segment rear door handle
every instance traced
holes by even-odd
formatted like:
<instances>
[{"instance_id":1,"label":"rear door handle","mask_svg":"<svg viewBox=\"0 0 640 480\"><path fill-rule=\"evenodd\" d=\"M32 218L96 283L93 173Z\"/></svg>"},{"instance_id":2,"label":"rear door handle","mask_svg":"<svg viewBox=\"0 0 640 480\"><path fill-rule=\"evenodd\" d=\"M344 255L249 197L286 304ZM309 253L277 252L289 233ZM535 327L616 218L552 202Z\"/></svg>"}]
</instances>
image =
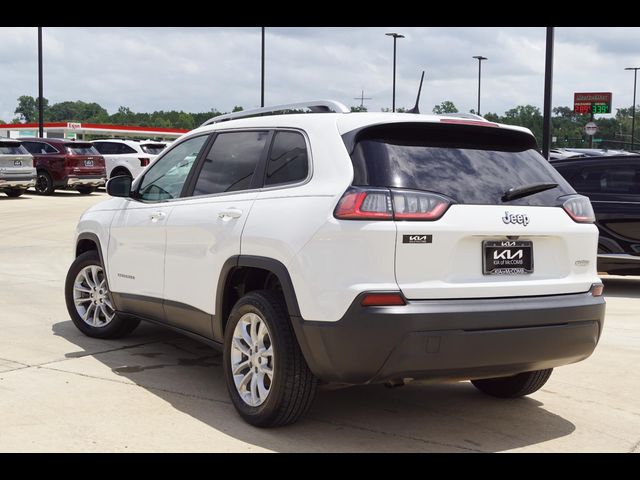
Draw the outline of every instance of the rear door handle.
<instances>
[{"instance_id":1,"label":"rear door handle","mask_svg":"<svg viewBox=\"0 0 640 480\"><path fill-rule=\"evenodd\" d=\"M161 211L159 212L155 212L150 215L150 220L151 218L152 222L156 222L160 220L162 220L166 217L166 213L165 213Z\"/></svg>"},{"instance_id":2,"label":"rear door handle","mask_svg":"<svg viewBox=\"0 0 640 480\"><path fill-rule=\"evenodd\" d=\"M227 219L233 219L238 218L242 215L243 211L238 209L232 208L229 209L221 212L218 215L219 218L224 220Z\"/></svg>"}]
</instances>

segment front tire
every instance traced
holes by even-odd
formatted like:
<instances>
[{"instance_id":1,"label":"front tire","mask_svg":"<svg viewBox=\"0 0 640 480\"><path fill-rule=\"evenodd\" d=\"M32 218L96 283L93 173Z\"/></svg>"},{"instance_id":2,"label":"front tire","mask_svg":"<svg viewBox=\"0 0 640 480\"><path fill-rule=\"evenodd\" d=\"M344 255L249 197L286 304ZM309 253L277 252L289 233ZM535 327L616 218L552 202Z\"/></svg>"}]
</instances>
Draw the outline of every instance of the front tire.
<instances>
[{"instance_id":1,"label":"front tire","mask_svg":"<svg viewBox=\"0 0 640 480\"><path fill-rule=\"evenodd\" d=\"M472 380L472 384L479 390L484 393L495 397L504 398L514 398L528 395L540 389L547 381L552 373L553 369L541 370L521 373L513 376L506 377L476 380Z\"/></svg>"},{"instance_id":2,"label":"front tire","mask_svg":"<svg viewBox=\"0 0 640 480\"><path fill-rule=\"evenodd\" d=\"M65 297L67 309L71 319L77 328L86 335L90 337L106 339L120 338L132 332L140 324L139 320L124 319L116 314L108 287L104 270L97 251L88 251L78 256L69 268L65 284Z\"/></svg>"},{"instance_id":3,"label":"front tire","mask_svg":"<svg viewBox=\"0 0 640 480\"><path fill-rule=\"evenodd\" d=\"M257 427L275 427L294 423L309 409L315 396L317 381L308 367L295 337L284 302L276 292L269 290L252 291L241 298L233 308L226 326L223 361L225 378L229 394L236 409L245 421Z\"/></svg>"},{"instance_id":4,"label":"front tire","mask_svg":"<svg viewBox=\"0 0 640 480\"><path fill-rule=\"evenodd\" d=\"M16 198L21 196L22 195L26 192L26 189L7 189L9 190L5 190L6 195L12 198Z\"/></svg>"},{"instance_id":5,"label":"front tire","mask_svg":"<svg viewBox=\"0 0 640 480\"><path fill-rule=\"evenodd\" d=\"M40 195L51 195L55 189L53 183L52 176L47 172L43 170L37 172L37 176L35 188L36 193Z\"/></svg>"}]
</instances>

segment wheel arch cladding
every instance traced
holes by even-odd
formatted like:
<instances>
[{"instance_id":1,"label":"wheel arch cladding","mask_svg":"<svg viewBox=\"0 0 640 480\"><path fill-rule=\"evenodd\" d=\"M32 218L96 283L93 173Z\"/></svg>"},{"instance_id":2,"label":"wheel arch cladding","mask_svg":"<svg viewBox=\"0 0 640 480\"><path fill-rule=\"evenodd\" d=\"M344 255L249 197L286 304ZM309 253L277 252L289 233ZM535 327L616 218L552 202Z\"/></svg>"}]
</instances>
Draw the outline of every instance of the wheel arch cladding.
<instances>
[{"instance_id":1,"label":"wheel arch cladding","mask_svg":"<svg viewBox=\"0 0 640 480\"><path fill-rule=\"evenodd\" d=\"M300 312L293 284L287 269L280 261L266 257L240 255L229 258L222 267L217 287L216 300L216 307L214 325L214 338L221 340L224 336L224 330L228 315L235 303L233 287L234 281L239 281L238 275L248 271L253 271L252 284L249 290L241 293L243 294L249 291L264 288L264 282L272 275L276 277L280 285L289 317L300 317ZM257 278L261 278L264 280L261 285ZM258 271L264 272L261 275Z\"/></svg>"}]
</instances>

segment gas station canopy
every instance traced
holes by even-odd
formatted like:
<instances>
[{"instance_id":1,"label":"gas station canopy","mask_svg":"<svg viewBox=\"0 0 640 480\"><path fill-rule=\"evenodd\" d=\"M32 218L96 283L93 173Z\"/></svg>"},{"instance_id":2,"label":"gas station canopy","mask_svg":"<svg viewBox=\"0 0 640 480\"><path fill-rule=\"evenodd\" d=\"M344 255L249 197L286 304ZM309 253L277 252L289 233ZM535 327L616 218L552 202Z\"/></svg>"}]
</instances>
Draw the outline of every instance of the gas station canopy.
<instances>
[{"instance_id":1,"label":"gas station canopy","mask_svg":"<svg viewBox=\"0 0 640 480\"><path fill-rule=\"evenodd\" d=\"M63 138L84 140L87 134L93 138L104 137L114 138L165 139L174 139L189 131L184 129L118 125L64 122L49 122L44 124L44 136L50 138ZM0 124L0 137L21 138L38 136L38 123L20 123L16 124Z\"/></svg>"}]
</instances>

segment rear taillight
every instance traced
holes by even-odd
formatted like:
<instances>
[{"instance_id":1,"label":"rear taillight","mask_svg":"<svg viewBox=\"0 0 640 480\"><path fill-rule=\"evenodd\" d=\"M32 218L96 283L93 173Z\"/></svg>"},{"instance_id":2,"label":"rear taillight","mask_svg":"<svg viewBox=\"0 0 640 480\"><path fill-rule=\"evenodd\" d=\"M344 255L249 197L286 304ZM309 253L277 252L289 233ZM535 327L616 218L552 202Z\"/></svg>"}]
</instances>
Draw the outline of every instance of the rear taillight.
<instances>
[{"instance_id":1,"label":"rear taillight","mask_svg":"<svg viewBox=\"0 0 640 480\"><path fill-rule=\"evenodd\" d=\"M389 189L372 189L350 188L345 193L339 201L334 213L334 216L339 219L368 220L392 220L393 216L390 193Z\"/></svg>"},{"instance_id":2,"label":"rear taillight","mask_svg":"<svg viewBox=\"0 0 640 480\"><path fill-rule=\"evenodd\" d=\"M150 161L150 159L148 158L139 158L141 168L149 165Z\"/></svg>"},{"instance_id":3,"label":"rear taillight","mask_svg":"<svg viewBox=\"0 0 640 480\"><path fill-rule=\"evenodd\" d=\"M569 216L577 223L595 223L595 215L590 200L586 197L577 195L570 198L564 202L563 207Z\"/></svg>"},{"instance_id":4,"label":"rear taillight","mask_svg":"<svg viewBox=\"0 0 640 480\"><path fill-rule=\"evenodd\" d=\"M394 220L433 221L441 218L451 204L450 200L438 194L418 191L391 189L369 188L360 188L352 187L342 196L334 212L334 216L339 219L366 220Z\"/></svg>"},{"instance_id":5,"label":"rear taillight","mask_svg":"<svg viewBox=\"0 0 640 480\"><path fill-rule=\"evenodd\" d=\"M448 199L437 194L425 192L396 190L392 189L394 216L395 220L410 220L433 221L442 217L451 203Z\"/></svg>"},{"instance_id":6,"label":"rear taillight","mask_svg":"<svg viewBox=\"0 0 640 480\"><path fill-rule=\"evenodd\" d=\"M404 298L400 293L369 293L364 295L361 302L361 306L401 306L406 305Z\"/></svg>"}]
</instances>

